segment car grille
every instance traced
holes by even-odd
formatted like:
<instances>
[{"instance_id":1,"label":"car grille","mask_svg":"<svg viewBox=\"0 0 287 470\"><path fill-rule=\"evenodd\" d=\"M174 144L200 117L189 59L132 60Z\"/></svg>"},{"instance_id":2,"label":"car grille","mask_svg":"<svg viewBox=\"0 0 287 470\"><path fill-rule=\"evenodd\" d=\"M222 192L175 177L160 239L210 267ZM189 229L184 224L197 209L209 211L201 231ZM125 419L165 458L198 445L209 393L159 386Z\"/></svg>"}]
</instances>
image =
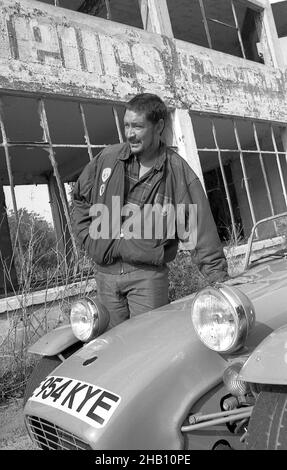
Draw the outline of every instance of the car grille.
<instances>
[{"instance_id":1,"label":"car grille","mask_svg":"<svg viewBox=\"0 0 287 470\"><path fill-rule=\"evenodd\" d=\"M38 446L44 450L88 450L92 448L86 443L73 434L65 430L46 420L33 416L26 416L26 422L27 426L30 431L32 437Z\"/></svg>"}]
</instances>

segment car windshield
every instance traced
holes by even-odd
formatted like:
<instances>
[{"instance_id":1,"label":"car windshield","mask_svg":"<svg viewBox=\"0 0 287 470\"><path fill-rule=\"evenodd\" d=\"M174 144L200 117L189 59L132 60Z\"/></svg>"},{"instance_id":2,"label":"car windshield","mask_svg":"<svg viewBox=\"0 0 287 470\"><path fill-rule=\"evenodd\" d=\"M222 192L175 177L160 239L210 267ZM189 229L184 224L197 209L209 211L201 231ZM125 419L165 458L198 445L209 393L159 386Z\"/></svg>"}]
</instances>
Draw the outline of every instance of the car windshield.
<instances>
[{"instance_id":1,"label":"car windshield","mask_svg":"<svg viewBox=\"0 0 287 470\"><path fill-rule=\"evenodd\" d=\"M284 257L287 253L287 212L279 215L265 219L259 222L254 226L249 239L245 263L245 267L253 265L261 260L265 260L270 257Z\"/></svg>"}]
</instances>

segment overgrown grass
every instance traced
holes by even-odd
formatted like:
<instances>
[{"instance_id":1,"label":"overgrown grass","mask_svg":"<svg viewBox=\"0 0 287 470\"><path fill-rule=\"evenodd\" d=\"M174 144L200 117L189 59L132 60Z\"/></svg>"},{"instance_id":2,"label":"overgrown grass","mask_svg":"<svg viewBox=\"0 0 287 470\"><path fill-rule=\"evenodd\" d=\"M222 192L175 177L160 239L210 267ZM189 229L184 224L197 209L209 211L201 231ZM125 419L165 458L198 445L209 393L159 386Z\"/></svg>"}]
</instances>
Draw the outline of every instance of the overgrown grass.
<instances>
[{"instance_id":1,"label":"overgrown grass","mask_svg":"<svg viewBox=\"0 0 287 470\"><path fill-rule=\"evenodd\" d=\"M200 289L204 287L208 284L206 280L203 276L198 269L197 265L192 261L192 255L190 251L179 251L174 261L169 264L169 302L176 300L193 293Z\"/></svg>"},{"instance_id":2,"label":"overgrown grass","mask_svg":"<svg viewBox=\"0 0 287 470\"><path fill-rule=\"evenodd\" d=\"M68 322L70 306L70 298L84 295L87 290L91 288L91 276L93 279L93 264L83 255L76 265L71 255L69 264L57 247L50 248L53 252L53 264L45 270L41 261L44 255L46 261L49 254L47 250L43 254L39 254L39 244L41 240L37 233L31 232L31 237L25 248L23 256L19 256L16 241L14 245L13 255L16 261L17 273L20 282L18 286L14 286L11 276L11 261L8 265L2 258L2 268L5 274L6 284L11 289L2 296L2 302L16 303L17 307L0 315L0 401L15 396L22 396L26 381L36 363L36 358L28 353L28 348L51 329ZM40 305L32 299L37 295L41 295L42 301Z\"/></svg>"},{"instance_id":3,"label":"overgrown grass","mask_svg":"<svg viewBox=\"0 0 287 470\"><path fill-rule=\"evenodd\" d=\"M55 285L53 280L52 284L52 291L55 295L53 300L49 300L49 296L51 292L48 279L45 289L40 292L43 298L43 303L39 305L29 305L33 289L16 292L13 300L17 299L21 307L0 316L5 315L6 319L1 318L0 325L0 401L14 396L18 397L22 395L27 378L33 369L37 359L28 352L28 348L40 338L53 328L68 323L69 319L71 296L73 300L84 295L89 285L89 274L87 273L81 279L75 278L74 289L71 290L70 283L73 283L71 276L65 285ZM62 289L57 294L58 288ZM74 293L77 286L77 294ZM11 296L7 301L11 300Z\"/></svg>"}]
</instances>

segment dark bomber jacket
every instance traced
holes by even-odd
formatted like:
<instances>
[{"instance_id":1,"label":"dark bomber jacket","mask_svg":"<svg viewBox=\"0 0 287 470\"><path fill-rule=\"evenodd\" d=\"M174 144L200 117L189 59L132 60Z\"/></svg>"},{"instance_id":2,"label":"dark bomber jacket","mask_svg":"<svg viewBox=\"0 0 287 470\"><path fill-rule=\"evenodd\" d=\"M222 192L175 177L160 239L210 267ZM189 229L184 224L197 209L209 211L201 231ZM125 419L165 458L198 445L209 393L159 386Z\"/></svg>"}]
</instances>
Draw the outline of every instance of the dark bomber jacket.
<instances>
[{"instance_id":1,"label":"dark bomber jacket","mask_svg":"<svg viewBox=\"0 0 287 470\"><path fill-rule=\"evenodd\" d=\"M178 242L180 238L178 231L171 240L164 237L160 239L152 238L121 238L117 230L111 233L111 219L113 196L118 196L122 206L124 198L124 182L125 162L130 156L130 149L128 143L108 146L89 163L84 169L75 185L73 192L74 206L73 219L75 231L81 244L85 249L90 257L99 265L106 265L111 264L120 259L125 262L132 264L160 266L172 260L176 255ZM227 264L207 198L198 178L186 161L174 151L162 144L163 164L156 170L158 173L153 186L142 202L141 208L146 204L162 203L167 201L177 207L177 204L197 204L197 244L194 254L194 258L202 274L209 278L210 282L221 281L227 278ZM95 238L91 230L91 225L94 221L93 216L97 217L97 224L104 233L108 218L109 233L102 238ZM95 204L102 204L109 208L109 215L102 216L100 226L98 217L99 213L90 214L90 209Z\"/></svg>"}]
</instances>

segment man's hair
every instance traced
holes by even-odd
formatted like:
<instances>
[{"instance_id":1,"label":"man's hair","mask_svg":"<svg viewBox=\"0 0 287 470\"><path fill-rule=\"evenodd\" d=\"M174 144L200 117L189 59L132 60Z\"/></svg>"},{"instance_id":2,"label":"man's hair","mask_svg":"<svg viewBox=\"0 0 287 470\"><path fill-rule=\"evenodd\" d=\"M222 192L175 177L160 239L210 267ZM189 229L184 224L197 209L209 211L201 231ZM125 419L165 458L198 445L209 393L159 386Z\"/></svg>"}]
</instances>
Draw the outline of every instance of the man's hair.
<instances>
[{"instance_id":1,"label":"man's hair","mask_svg":"<svg viewBox=\"0 0 287 470\"><path fill-rule=\"evenodd\" d=\"M138 112L144 112L146 116L147 120L148 120L155 124L162 118L166 122L167 114L167 108L165 104L160 97L154 94L148 93L142 93L135 96L125 105L126 109L131 111Z\"/></svg>"}]
</instances>

